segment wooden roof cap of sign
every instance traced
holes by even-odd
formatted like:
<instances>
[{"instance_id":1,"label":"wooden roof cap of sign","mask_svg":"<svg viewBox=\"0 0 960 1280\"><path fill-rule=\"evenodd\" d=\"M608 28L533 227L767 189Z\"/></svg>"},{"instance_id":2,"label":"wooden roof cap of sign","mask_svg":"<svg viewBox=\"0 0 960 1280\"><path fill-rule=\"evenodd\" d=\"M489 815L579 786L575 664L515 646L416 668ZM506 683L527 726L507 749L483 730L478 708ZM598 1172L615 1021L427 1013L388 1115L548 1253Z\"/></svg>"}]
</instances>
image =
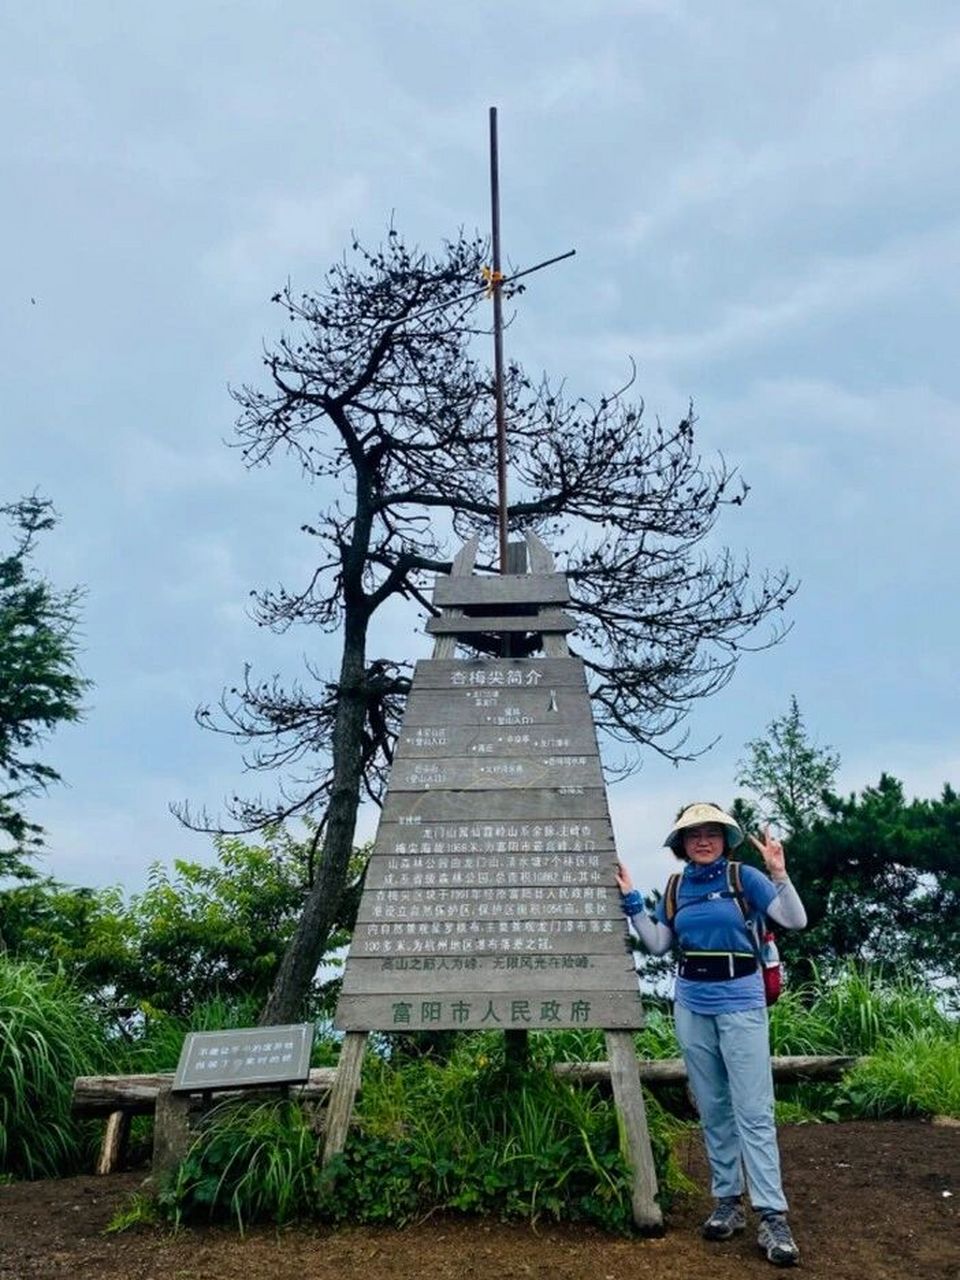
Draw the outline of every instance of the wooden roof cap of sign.
<instances>
[{"instance_id":1,"label":"wooden roof cap of sign","mask_svg":"<svg viewBox=\"0 0 960 1280\"><path fill-rule=\"evenodd\" d=\"M425 630L436 638L433 657L439 659L454 657L457 644L489 653L493 636L504 637L512 657L523 657L540 649L548 657L569 657L566 635L576 629L576 623L559 608L570 600L566 575L556 572L552 553L536 535L527 531L524 541L508 545L508 573L481 577L472 574L480 541L476 536L466 543L454 559L449 576L438 576L432 601L442 610L439 617L429 619Z\"/></svg>"}]
</instances>

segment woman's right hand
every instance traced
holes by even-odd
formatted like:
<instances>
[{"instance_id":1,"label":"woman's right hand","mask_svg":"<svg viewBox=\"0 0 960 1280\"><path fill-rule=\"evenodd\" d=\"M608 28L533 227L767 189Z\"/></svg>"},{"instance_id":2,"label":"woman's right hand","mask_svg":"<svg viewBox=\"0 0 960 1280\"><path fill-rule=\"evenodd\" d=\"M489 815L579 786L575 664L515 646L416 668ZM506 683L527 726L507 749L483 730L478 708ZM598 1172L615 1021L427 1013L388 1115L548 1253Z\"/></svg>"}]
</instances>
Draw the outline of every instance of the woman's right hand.
<instances>
[{"instance_id":1,"label":"woman's right hand","mask_svg":"<svg viewBox=\"0 0 960 1280\"><path fill-rule=\"evenodd\" d=\"M621 894L625 895L634 889L634 885L629 872L623 863L619 861L617 863L616 878L617 884Z\"/></svg>"}]
</instances>

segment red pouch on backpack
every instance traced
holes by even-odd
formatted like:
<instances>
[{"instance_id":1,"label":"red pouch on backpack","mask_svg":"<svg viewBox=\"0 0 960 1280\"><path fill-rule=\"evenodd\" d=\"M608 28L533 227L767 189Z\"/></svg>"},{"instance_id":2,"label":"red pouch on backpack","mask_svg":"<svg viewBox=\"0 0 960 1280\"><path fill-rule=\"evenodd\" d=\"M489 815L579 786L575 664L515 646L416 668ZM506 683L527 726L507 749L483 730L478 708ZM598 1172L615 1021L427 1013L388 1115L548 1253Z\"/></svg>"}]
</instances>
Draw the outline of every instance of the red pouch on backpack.
<instances>
[{"instance_id":1,"label":"red pouch on backpack","mask_svg":"<svg viewBox=\"0 0 960 1280\"><path fill-rule=\"evenodd\" d=\"M783 973L775 938L774 934L768 930L763 935L761 951L761 967L766 1003L769 1006L777 1002L781 994L783 985Z\"/></svg>"}]
</instances>

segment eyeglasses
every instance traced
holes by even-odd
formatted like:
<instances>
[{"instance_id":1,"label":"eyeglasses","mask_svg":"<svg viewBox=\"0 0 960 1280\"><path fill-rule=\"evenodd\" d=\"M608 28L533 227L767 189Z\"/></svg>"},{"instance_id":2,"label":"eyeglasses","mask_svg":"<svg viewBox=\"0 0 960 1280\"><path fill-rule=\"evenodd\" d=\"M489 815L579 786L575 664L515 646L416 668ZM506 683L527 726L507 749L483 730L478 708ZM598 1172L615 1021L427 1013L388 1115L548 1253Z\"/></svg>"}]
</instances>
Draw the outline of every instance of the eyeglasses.
<instances>
[{"instance_id":1,"label":"eyeglasses","mask_svg":"<svg viewBox=\"0 0 960 1280\"><path fill-rule=\"evenodd\" d=\"M694 843L706 840L711 841L724 839L724 834L722 829L714 827L694 827L683 830L683 840Z\"/></svg>"}]
</instances>

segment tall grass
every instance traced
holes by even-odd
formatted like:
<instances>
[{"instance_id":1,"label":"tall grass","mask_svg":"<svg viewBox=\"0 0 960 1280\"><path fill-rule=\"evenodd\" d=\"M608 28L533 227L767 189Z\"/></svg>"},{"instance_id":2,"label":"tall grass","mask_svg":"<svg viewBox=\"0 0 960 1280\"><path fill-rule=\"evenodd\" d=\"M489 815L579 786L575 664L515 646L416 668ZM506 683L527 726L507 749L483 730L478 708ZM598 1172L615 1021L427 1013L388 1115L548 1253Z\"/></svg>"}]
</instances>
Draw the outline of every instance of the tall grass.
<instances>
[{"instance_id":1,"label":"tall grass","mask_svg":"<svg viewBox=\"0 0 960 1280\"><path fill-rule=\"evenodd\" d=\"M538 1058L545 1063L604 1061L607 1055L603 1031L594 1029L566 1029L547 1033L535 1033L534 1041ZM634 1039L639 1056L646 1059L660 1059L680 1057L672 1015L667 1011L655 1006L646 1010L645 1027L634 1035Z\"/></svg>"},{"instance_id":2,"label":"tall grass","mask_svg":"<svg viewBox=\"0 0 960 1280\"><path fill-rule=\"evenodd\" d=\"M207 1126L173 1176L171 1182L161 1190L159 1202L177 1226L185 1217L231 1217L241 1231L249 1221L269 1220L279 1224L315 1213L320 1183L318 1139L300 1105L285 1099L260 1103L224 1103L210 1114Z\"/></svg>"},{"instance_id":3,"label":"tall grass","mask_svg":"<svg viewBox=\"0 0 960 1280\"><path fill-rule=\"evenodd\" d=\"M477 1035L461 1042L444 1064L426 1058L399 1063L369 1058L354 1124L344 1153L321 1181L316 1172L316 1140L305 1117L285 1104L228 1112L200 1137L165 1196L174 1217L229 1216L240 1224L263 1217L278 1221L293 1216L399 1224L437 1209L512 1217L590 1220L617 1231L631 1230L631 1176L616 1113L610 1100L594 1088L573 1087L558 1080L540 1063L521 1073L504 1067L501 1040ZM677 1125L650 1099L647 1112L664 1203L683 1182L669 1155Z\"/></svg>"},{"instance_id":4,"label":"tall grass","mask_svg":"<svg viewBox=\"0 0 960 1280\"><path fill-rule=\"evenodd\" d=\"M867 1055L897 1037L925 1035L950 1035L955 1024L939 1007L934 993L918 981L888 976L879 970L862 969L850 964L831 981L819 983L815 988L788 989L770 1012L771 1044L775 1054L814 1054Z\"/></svg>"},{"instance_id":5,"label":"tall grass","mask_svg":"<svg viewBox=\"0 0 960 1280\"><path fill-rule=\"evenodd\" d=\"M88 1001L70 985L62 973L43 969L28 961L14 961L0 954L0 1170L21 1177L36 1178L76 1171L87 1152L91 1135L90 1125L79 1125L70 1113L74 1077L109 1070L114 1062L102 1026Z\"/></svg>"},{"instance_id":6,"label":"tall grass","mask_svg":"<svg viewBox=\"0 0 960 1280\"><path fill-rule=\"evenodd\" d=\"M827 1119L943 1113L957 1115L958 1024L943 1012L934 992L915 979L888 976L881 971L848 965L832 980L806 989L788 990L771 1010L771 1045L776 1054L838 1054L866 1058L838 1083L798 1084L778 1086L778 1119L782 1122L821 1118Z\"/></svg>"},{"instance_id":7,"label":"tall grass","mask_svg":"<svg viewBox=\"0 0 960 1280\"><path fill-rule=\"evenodd\" d=\"M918 1115L944 1115L960 1119L960 1030L955 1028L951 1035L939 1035L926 1031L910 1035L898 1035L878 1048L873 1055L856 1066L844 1079L838 1103L841 1114L875 1118Z\"/></svg>"}]
</instances>

